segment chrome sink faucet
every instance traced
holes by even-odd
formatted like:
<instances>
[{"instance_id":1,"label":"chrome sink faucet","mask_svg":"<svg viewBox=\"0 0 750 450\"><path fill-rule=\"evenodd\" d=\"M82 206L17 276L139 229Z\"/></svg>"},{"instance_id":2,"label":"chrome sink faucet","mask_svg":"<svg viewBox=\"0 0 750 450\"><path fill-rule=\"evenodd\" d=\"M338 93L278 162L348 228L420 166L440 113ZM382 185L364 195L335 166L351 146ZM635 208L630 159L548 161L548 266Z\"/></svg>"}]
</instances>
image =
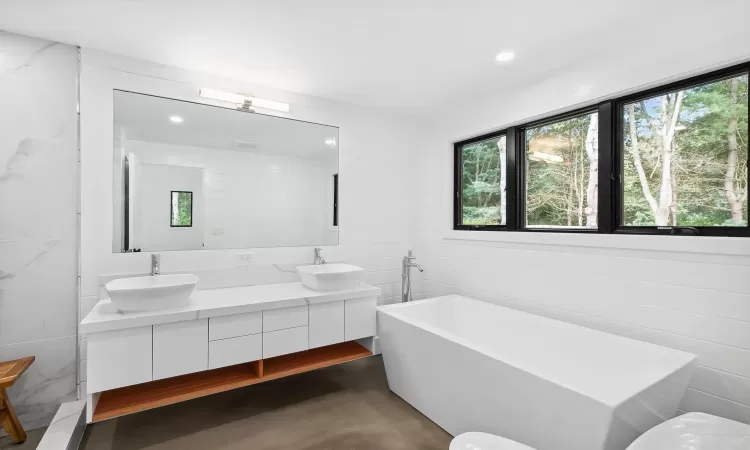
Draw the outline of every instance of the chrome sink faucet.
<instances>
[{"instance_id":1,"label":"chrome sink faucet","mask_svg":"<svg viewBox=\"0 0 750 450\"><path fill-rule=\"evenodd\" d=\"M416 258L411 250L409 250L408 255L403 258L402 265L402 302L408 302L412 300L411 279L411 267L417 268L420 272L424 271L422 267L418 264L412 261Z\"/></svg>"},{"instance_id":2,"label":"chrome sink faucet","mask_svg":"<svg viewBox=\"0 0 750 450\"><path fill-rule=\"evenodd\" d=\"M161 255L158 253L152 253L151 256L151 276L155 276L160 274L160 261Z\"/></svg>"},{"instance_id":3,"label":"chrome sink faucet","mask_svg":"<svg viewBox=\"0 0 750 450\"><path fill-rule=\"evenodd\" d=\"M313 264L316 265L320 265L327 264L325 260L321 255L322 248L314 248L314 259Z\"/></svg>"}]
</instances>

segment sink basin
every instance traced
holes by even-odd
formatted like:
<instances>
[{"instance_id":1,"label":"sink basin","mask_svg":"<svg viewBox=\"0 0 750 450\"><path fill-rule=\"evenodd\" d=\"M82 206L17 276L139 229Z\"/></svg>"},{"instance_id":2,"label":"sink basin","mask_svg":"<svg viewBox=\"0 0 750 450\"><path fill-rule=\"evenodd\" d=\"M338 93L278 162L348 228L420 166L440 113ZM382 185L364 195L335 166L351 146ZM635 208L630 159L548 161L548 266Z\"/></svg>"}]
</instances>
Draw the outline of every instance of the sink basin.
<instances>
[{"instance_id":1,"label":"sink basin","mask_svg":"<svg viewBox=\"0 0 750 450\"><path fill-rule=\"evenodd\" d=\"M174 274L117 279L107 283L105 287L115 307L124 312L150 311L175 308L187 305L198 281L198 277L191 274Z\"/></svg>"},{"instance_id":2,"label":"sink basin","mask_svg":"<svg viewBox=\"0 0 750 450\"><path fill-rule=\"evenodd\" d=\"M318 291L322 291L352 289L358 287L363 284L364 276L364 270L357 266L346 264L325 264L321 265L299 266L297 270L303 284L309 288Z\"/></svg>"}]
</instances>

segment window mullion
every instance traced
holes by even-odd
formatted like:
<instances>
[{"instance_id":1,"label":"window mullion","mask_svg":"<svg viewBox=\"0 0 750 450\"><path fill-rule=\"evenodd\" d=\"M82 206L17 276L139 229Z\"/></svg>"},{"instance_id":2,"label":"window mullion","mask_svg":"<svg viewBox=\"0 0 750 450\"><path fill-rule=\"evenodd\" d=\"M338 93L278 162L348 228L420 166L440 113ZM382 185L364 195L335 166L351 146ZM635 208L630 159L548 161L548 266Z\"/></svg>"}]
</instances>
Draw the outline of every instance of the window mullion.
<instances>
[{"instance_id":1,"label":"window mullion","mask_svg":"<svg viewBox=\"0 0 750 450\"><path fill-rule=\"evenodd\" d=\"M520 151L518 135L518 131L516 127L509 127L506 133L506 146L507 150L506 155L506 210L507 230L511 231L515 231L519 229L519 221L521 206L520 202L523 197L518 184L519 175L518 170L518 164Z\"/></svg>"},{"instance_id":2,"label":"window mullion","mask_svg":"<svg viewBox=\"0 0 750 450\"><path fill-rule=\"evenodd\" d=\"M616 196L617 189L615 180L620 180L616 169L619 165L615 163L614 129L613 110L613 102L605 102L598 105L598 205L598 216L597 220L599 233L613 233L617 225L616 218L618 214L616 210L617 201Z\"/></svg>"}]
</instances>

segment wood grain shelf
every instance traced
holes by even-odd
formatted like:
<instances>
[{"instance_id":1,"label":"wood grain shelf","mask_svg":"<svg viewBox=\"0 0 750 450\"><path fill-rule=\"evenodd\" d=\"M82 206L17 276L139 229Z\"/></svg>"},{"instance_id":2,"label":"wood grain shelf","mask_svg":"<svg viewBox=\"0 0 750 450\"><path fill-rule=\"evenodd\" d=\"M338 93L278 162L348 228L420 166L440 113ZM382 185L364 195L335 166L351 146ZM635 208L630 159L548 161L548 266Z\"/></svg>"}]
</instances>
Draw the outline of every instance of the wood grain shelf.
<instances>
[{"instance_id":1,"label":"wood grain shelf","mask_svg":"<svg viewBox=\"0 0 750 450\"><path fill-rule=\"evenodd\" d=\"M346 342L253 362L174 377L102 392L93 415L92 423L151 409L247 386L258 383L346 362L373 355L369 350L354 341Z\"/></svg>"},{"instance_id":2,"label":"wood grain shelf","mask_svg":"<svg viewBox=\"0 0 750 450\"><path fill-rule=\"evenodd\" d=\"M309 371L373 355L372 352L367 349L356 342L352 341L316 348L301 352L276 357L263 360L264 373L263 377L263 381L274 379Z\"/></svg>"}]
</instances>

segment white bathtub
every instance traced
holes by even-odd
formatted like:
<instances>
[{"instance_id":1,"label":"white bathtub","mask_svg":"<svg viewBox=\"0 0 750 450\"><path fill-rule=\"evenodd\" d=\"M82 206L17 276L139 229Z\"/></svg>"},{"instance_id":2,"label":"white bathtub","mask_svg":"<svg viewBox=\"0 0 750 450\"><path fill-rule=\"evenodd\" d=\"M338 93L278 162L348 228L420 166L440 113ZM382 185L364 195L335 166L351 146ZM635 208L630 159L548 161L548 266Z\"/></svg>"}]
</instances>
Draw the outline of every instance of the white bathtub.
<instances>
[{"instance_id":1,"label":"white bathtub","mask_svg":"<svg viewBox=\"0 0 750 450\"><path fill-rule=\"evenodd\" d=\"M454 295L408 303L378 307L378 332L390 389L454 436L467 431L481 431L500 435L541 450L623 450L640 434L674 415L695 365L694 355L459 296Z\"/></svg>"}]
</instances>

